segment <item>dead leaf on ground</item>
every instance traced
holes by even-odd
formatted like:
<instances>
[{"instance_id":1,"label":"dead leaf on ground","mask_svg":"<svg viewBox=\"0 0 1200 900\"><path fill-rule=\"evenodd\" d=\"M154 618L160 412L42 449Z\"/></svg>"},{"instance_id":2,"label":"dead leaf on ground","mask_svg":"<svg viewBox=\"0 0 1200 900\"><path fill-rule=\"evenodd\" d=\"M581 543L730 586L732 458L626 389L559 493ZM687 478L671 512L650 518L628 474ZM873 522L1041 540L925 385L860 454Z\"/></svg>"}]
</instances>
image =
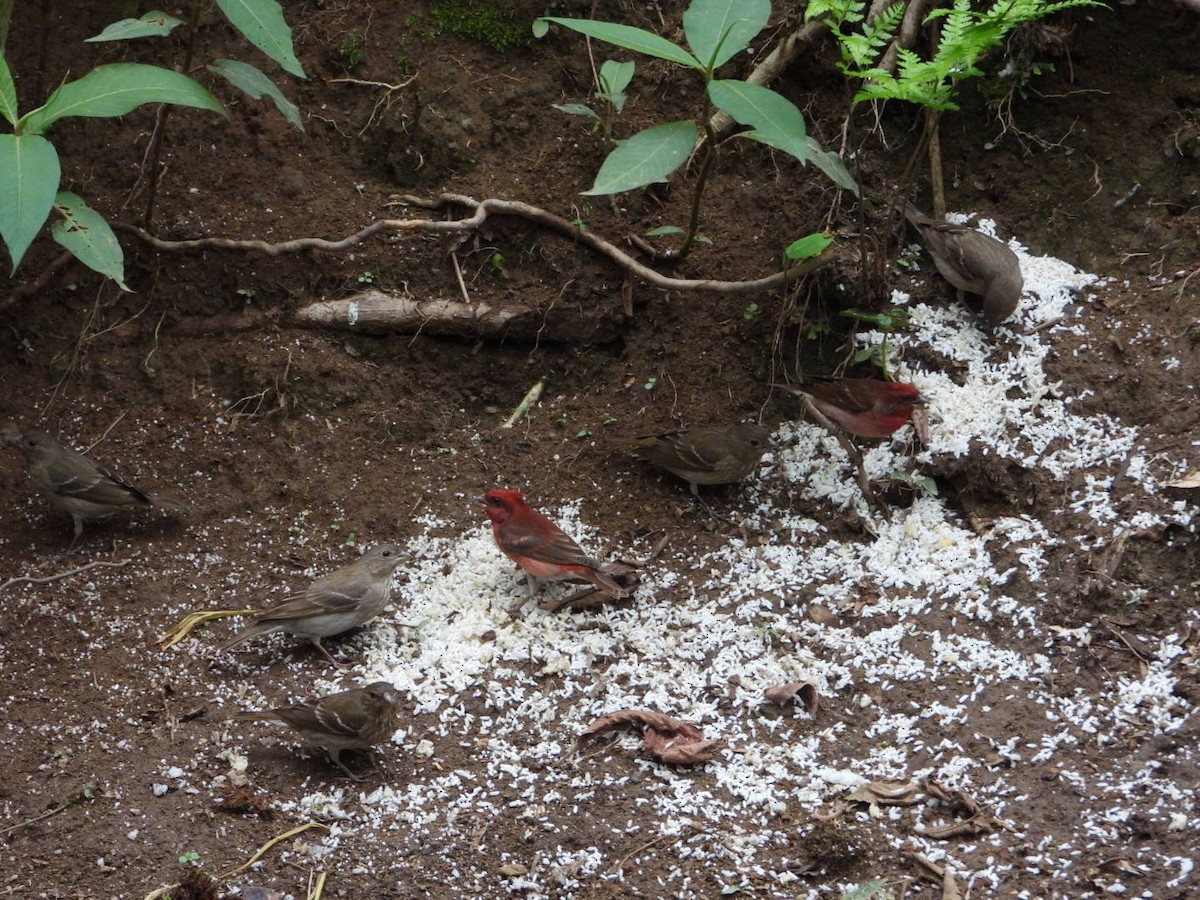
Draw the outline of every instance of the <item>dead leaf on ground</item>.
<instances>
[{"instance_id":1,"label":"dead leaf on ground","mask_svg":"<svg viewBox=\"0 0 1200 900\"><path fill-rule=\"evenodd\" d=\"M810 715L815 716L820 706L819 696L816 686L810 683L798 682L791 682L767 688L764 692L764 698L770 703L780 706L784 705L798 695Z\"/></svg>"},{"instance_id":2,"label":"dead leaf on ground","mask_svg":"<svg viewBox=\"0 0 1200 900\"><path fill-rule=\"evenodd\" d=\"M691 765L711 761L726 744L723 740L703 738L702 730L696 725L668 715L648 710L625 709L604 715L594 721L577 737L577 749L581 747L594 737L604 732L625 727L639 727L644 748L657 760L670 765Z\"/></svg>"},{"instance_id":3,"label":"dead leaf on ground","mask_svg":"<svg viewBox=\"0 0 1200 900\"><path fill-rule=\"evenodd\" d=\"M903 806L914 805L922 801L923 789L919 782L877 781L860 787L846 795L845 799L855 802L873 804Z\"/></svg>"},{"instance_id":4,"label":"dead leaf on ground","mask_svg":"<svg viewBox=\"0 0 1200 900\"><path fill-rule=\"evenodd\" d=\"M1163 486L1170 488L1193 489L1200 488L1200 468L1190 472L1181 479L1167 483Z\"/></svg>"}]
</instances>

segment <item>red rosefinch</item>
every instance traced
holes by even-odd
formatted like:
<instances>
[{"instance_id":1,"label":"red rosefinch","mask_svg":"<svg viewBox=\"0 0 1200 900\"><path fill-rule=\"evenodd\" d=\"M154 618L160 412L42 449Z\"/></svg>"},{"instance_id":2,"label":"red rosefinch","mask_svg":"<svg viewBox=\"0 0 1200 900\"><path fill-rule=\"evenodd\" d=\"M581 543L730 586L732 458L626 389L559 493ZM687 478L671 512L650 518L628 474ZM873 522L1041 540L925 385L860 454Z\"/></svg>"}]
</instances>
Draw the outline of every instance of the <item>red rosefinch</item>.
<instances>
[{"instance_id":1,"label":"red rosefinch","mask_svg":"<svg viewBox=\"0 0 1200 900\"><path fill-rule=\"evenodd\" d=\"M714 426L697 428L686 431L675 431L626 440L637 456L667 470L688 482L692 494L699 497L698 485L719 485L740 481L753 471L770 445L770 436L765 429L756 424L736 424L728 426Z\"/></svg>"},{"instance_id":2,"label":"red rosefinch","mask_svg":"<svg viewBox=\"0 0 1200 900\"><path fill-rule=\"evenodd\" d=\"M579 544L543 515L526 504L520 492L503 489L491 489L483 497L487 515L491 522L496 543L500 550L527 573L531 597L537 588L536 578L557 580L574 576L582 577L614 598L624 598L629 592L599 570L600 563L585 554Z\"/></svg>"},{"instance_id":3,"label":"red rosefinch","mask_svg":"<svg viewBox=\"0 0 1200 900\"><path fill-rule=\"evenodd\" d=\"M392 573L402 559L401 551L395 545L381 545L363 555L359 560L316 580L304 591L257 615L249 627L220 644L214 652L221 653L257 636L279 631L295 636L306 637L333 663L339 665L321 643L321 638L334 636L364 624L379 614L388 603Z\"/></svg>"},{"instance_id":4,"label":"red rosefinch","mask_svg":"<svg viewBox=\"0 0 1200 900\"><path fill-rule=\"evenodd\" d=\"M74 521L74 537L67 552L73 551L81 536L85 522L106 520L116 513L128 508L155 504L182 510L190 507L186 503L146 492L126 482L102 466L83 455L62 446L46 433L36 430L20 433L8 429L7 438L24 452L28 461L28 471L37 488L53 506L71 515Z\"/></svg>"},{"instance_id":5,"label":"red rosefinch","mask_svg":"<svg viewBox=\"0 0 1200 900\"><path fill-rule=\"evenodd\" d=\"M397 728L398 712L398 697L392 684L380 680L365 687L328 695L319 699L263 711L247 711L236 714L238 720L278 720L297 730L305 743L322 747L329 753L330 759L354 780L360 780L339 758L342 750L359 749L367 750L392 736Z\"/></svg>"},{"instance_id":6,"label":"red rosefinch","mask_svg":"<svg viewBox=\"0 0 1200 900\"><path fill-rule=\"evenodd\" d=\"M961 293L982 295L982 314L988 323L997 324L1010 316L1016 309L1024 284L1018 257L1003 242L968 227L928 217L906 201L904 215L919 233L938 270Z\"/></svg>"},{"instance_id":7,"label":"red rosefinch","mask_svg":"<svg viewBox=\"0 0 1200 900\"><path fill-rule=\"evenodd\" d=\"M801 387L777 384L771 386L809 397L816 409L852 435L869 438L887 438L908 422L915 406L925 402L915 385L861 378L848 378L814 382Z\"/></svg>"}]
</instances>

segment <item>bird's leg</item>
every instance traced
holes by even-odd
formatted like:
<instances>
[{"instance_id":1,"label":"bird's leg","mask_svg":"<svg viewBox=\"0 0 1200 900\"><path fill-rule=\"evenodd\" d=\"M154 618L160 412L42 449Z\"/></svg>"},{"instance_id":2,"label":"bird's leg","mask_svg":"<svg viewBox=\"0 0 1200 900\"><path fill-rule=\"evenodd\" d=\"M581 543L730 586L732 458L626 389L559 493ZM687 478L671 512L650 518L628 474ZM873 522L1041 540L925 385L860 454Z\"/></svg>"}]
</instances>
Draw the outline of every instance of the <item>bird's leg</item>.
<instances>
[{"instance_id":1,"label":"bird's leg","mask_svg":"<svg viewBox=\"0 0 1200 900\"><path fill-rule=\"evenodd\" d=\"M330 654L328 650L323 645L319 636L310 638L313 645L333 664L340 669L344 669L349 667L349 665L338 660Z\"/></svg>"},{"instance_id":2,"label":"bird's leg","mask_svg":"<svg viewBox=\"0 0 1200 900\"><path fill-rule=\"evenodd\" d=\"M83 532L84 522L82 518L74 515L74 536L66 552L69 555L74 552L81 538Z\"/></svg>"},{"instance_id":3,"label":"bird's leg","mask_svg":"<svg viewBox=\"0 0 1200 900\"><path fill-rule=\"evenodd\" d=\"M344 771L351 780L358 782L362 780L364 776L357 775L348 768L340 759L340 750L335 751L329 751L329 757L332 762Z\"/></svg>"}]
</instances>

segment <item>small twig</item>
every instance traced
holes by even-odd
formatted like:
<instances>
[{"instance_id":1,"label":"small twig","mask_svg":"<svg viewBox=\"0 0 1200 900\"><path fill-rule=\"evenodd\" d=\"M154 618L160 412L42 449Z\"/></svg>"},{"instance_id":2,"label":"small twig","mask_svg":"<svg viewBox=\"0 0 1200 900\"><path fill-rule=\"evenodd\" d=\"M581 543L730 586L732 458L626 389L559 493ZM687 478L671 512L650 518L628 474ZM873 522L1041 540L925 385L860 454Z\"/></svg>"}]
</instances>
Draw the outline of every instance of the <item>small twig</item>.
<instances>
[{"instance_id":1,"label":"small twig","mask_svg":"<svg viewBox=\"0 0 1200 900\"><path fill-rule=\"evenodd\" d=\"M270 849L277 844L309 829L318 828L328 830L329 826L315 822L308 822L274 837L265 843L246 861L240 865L218 876L219 880L224 881L250 867L256 862Z\"/></svg>"},{"instance_id":2,"label":"small twig","mask_svg":"<svg viewBox=\"0 0 1200 900\"><path fill-rule=\"evenodd\" d=\"M25 582L41 584L47 583L71 576L98 567L109 567L120 568L129 564L132 560L127 559L115 562L103 561L94 561L59 574L44 577L22 576L12 577L0 585L0 592L15 584Z\"/></svg>"},{"instance_id":3,"label":"small twig","mask_svg":"<svg viewBox=\"0 0 1200 900\"><path fill-rule=\"evenodd\" d=\"M327 871L322 871L317 875L315 884L308 896L307 900L320 900L327 877Z\"/></svg>"},{"instance_id":4,"label":"small twig","mask_svg":"<svg viewBox=\"0 0 1200 900\"><path fill-rule=\"evenodd\" d=\"M470 304L471 300L470 296L466 287L458 257L456 252L451 252L450 257L452 261L457 282L462 296L465 303Z\"/></svg>"},{"instance_id":5,"label":"small twig","mask_svg":"<svg viewBox=\"0 0 1200 900\"><path fill-rule=\"evenodd\" d=\"M7 835L13 831L26 826L46 819L86 800L92 800L96 791L96 784L89 782L70 794L61 802L47 811L32 818L12 825L0 832L0 835Z\"/></svg>"},{"instance_id":6,"label":"small twig","mask_svg":"<svg viewBox=\"0 0 1200 900\"><path fill-rule=\"evenodd\" d=\"M660 835L654 839L638 847L620 859L609 871L613 873L620 872L627 861L635 855L642 853L670 837L669 835ZM682 835L675 835L668 846L672 845L682 838Z\"/></svg>"},{"instance_id":7,"label":"small twig","mask_svg":"<svg viewBox=\"0 0 1200 900\"><path fill-rule=\"evenodd\" d=\"M886 516L890 516L890 509L886 503L876 495L869 482L866 472L862 455L841 429L824 416L807 395L801 392L798 395L807 413L813 421L830 431L848 455L856 469L856 479L865 500L870 504L880 509Z\"/></svg>"},{"instance_id":8,"label":"small twig","mask_svg":"<svg viewBox=\"0 0 1200 900\"><path fill-rule=\"evenodd\" d=\"M531 387L510 416L500 428L511 429L515 423L528 413L531 408L539 399L545 387L545 378L542 378Z\"/></svg>"},{"instance_id":9,"label":"small twig","mask_svg":"<svg viewBox=\"0 0 1200 900\"><path fill-rule=\"evenodd\" d=\"M127 414L127 410L121 413L105 430L96 440L83 451L85 455L91 452L97 446L104 441L112 430Z\"/></svg>"},{"instance_id":10,"label":"small twig","mask_svg":"<svg viewBox=\"0 0 1200 900\"><path fill-rule=\"evenodd\" d=\"M670 533L665 531L652 547L650 552L647 556L639 558L635 557L619 557L618 561L623 564L637 568L643 567L650 564L660 555L667 545L670 539Z\"/></svg>"}]
</instances>

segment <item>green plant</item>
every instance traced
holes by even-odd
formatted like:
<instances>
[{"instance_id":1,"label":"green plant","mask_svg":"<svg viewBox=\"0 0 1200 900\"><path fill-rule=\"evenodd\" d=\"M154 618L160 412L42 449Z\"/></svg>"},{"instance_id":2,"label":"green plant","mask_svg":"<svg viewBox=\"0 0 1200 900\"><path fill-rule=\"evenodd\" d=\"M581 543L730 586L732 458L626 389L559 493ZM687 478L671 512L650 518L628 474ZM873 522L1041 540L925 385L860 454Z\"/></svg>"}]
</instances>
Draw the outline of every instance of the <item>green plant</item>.
<instances>
[{"instance_id":1,"label":"green plant","mask_svg":"<svg viewBox=\"0 0 1200 900\"><path fill-rule=\"evenodd\" d=\"M199 853L193 849L182 854L178 858L178 862L182 865L197 865L200 858Z\"/></svg>"},{"instance_id":2,"label":"green plant","mask_svg":"<svg viewBox=\"0 0 1200 900\"><path fill-rule=\"evenodd\" d=\"M606 139L612 141L612 127L615 116L623 110L627 97L625 89L631 81L635 71L635 64L631 62L620 62L608 60L602 64L597 76L600 87L592 96L607 105L609 111L604 116L585 104L552 104L553 108L569 114L591 117L594 127L601 128Z\"/></svg>"},{"instance_id":3,"label":"green plant","mask_svg":"<svg viewBox=\"0 0 1200 900\"><path fill-rule=\"evenodd\" d=\"M343 65L347 71L352 71L362 65L366 58L365 48L366 38L363 30L355 28L345 34L338 48L338 53Z\"/></svg>"},{"instance_id":4,"label":"green plant","mask_svg":"<svg viewBox=\"0 0 1200 900\"><path fill-rule=\"evenodd\" d=\"M884 333L884 338L877 344L865 347L855 352L852 360L856 363L869 362L879 368L884 378L890 378L888 363L888 334L902 327L907 327L909 319L909 312L902 308L892 308L882 312L874 312L855 309L842 310L839 314L844 317L866 322Z\"/></svg>"},{"instance_id":5,"label":"green plant","mask_svg":"<svg viewBox=\"0 0 1200 900\"><path fill-rule=\"evenodd\" d=\"M771 11L770 0L692 0L683 17L686 48L651 32L631 26L588 19L545 17L534 20L533 35L543 37L552 22L617 46L659 58L695 72L705 85L704 102L697 115L706 133L692 197L692 215L681 247L674 255L681 258L690 250L698 229L701 198L717 152L715 134L709 121L715 106L751 129L738 135L786 152L802 163L813 163L840 186L857 192L856 184L837 155L823 150L807 133L803 115L793 103L774 91L745 81L714 78L716 70L744 48L765 27ZM664 180L691 156L700 131L692 118L652 126L623 141L605 158L591 188L583 193L593 196L634 190Z\"/></svg>"},{"instance_id":6,"label":"green plant","mask_svg":"<svg viewBox=\"0 0 1200 900\"><path fill-rule=\"evenodd\" d=\"M59 190L61 174L58 152L46 134L59 120L70 117L118 118L147 103L162 103L208 110L225 116L224 107L207 89L188 76L166 68L136 63L101 64L74 81L63 83L41 106L23 114L19 113L14 79L0 44L0 114L12 127L13 133L0 135L0 238L8 249L14 274L28 248L53 212L58 216L51 229L53 239L95 271L113 280L122 290L130 290L124 282L124 255L108 222L75 193ZM291 34L276 0L215 0L230 22L252 43L292 74L306 77L292 49ZM237 60L221 59L207 68L254 98L268 95L291 123L301 127L297 109L259 69ZM157 11L135 19L126 19L110 25L88 42L104 42L166 35L184 22ZM7 29L7 10L0 4L0 33Z\"/></svg>"},{"instance_id":7,"label":"green plant","mask_svg":"<svg viewBox=\"0 0 1200 900\"><path fill-rule=\"evenodd\" d=\"M501 53L520 45L526 41L524 30L518 22L514 11L498 4L478 3L473 0L440 0L429 8L429 15L434 24L430 33L431 38L446 33L483 44L496 52Z\"/></svg>"},{"instance_id":8,"label":"green plant","mask_svg":"<svg viewBox=\"0 0 1200 900\"><path fill-rule=\"evenodd\" d=\"M925 19L926 24L944 18L936 50L930 60L924 60L913 50L898 47L894 73L877 65L899 26L905 7L899 2L886 9L872 23L863 23L866 7L864 0L809 0L805 18L824 21L836 37L842 57L841 68L849 76L866 79L853 101L897 99L937 110L958 110L954 98L961 79L983 75L977 64L986 53L1002 44L1011 31L1025 24L1071 8L1106 5L1095 0L995 0L983 9L972 9L971 0L955 0L951 8L934 9ZM846 30L861 23L860 30Z\"/></svg>"},{"instance_id":9,"label":"green plant","mask_svg":"<svg viewBox=\"0 0 1200 900\"><path fill-rule=\"evenodd\" d=\"M496 251L491 254L488 258L488 264L497 275L502 278L507 278L509 274L505 266L505 258L500 252Z\"/></svg>"}]
</instances>

